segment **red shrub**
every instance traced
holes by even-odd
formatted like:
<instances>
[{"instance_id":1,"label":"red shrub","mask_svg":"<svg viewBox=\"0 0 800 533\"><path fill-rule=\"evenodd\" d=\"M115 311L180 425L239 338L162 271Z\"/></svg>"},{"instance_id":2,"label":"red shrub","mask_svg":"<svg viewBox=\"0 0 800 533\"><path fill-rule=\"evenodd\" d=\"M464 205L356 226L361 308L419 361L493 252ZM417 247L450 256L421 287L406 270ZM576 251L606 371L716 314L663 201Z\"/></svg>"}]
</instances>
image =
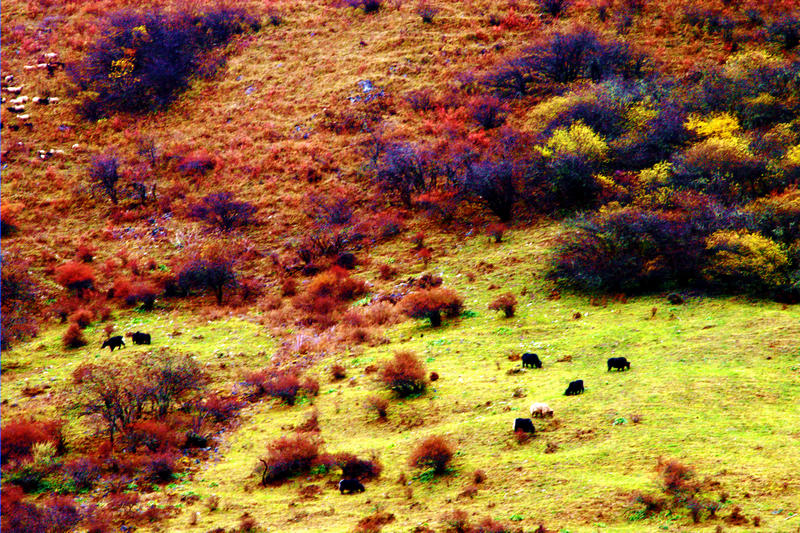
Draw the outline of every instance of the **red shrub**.
<instances>
[{"instance_id":1,"label":"red shrub","mask_svg":"<svg viewBox=\"0 0 800 533\"><path fill-rule=\"evenodd\" d=\"M405 397L416 393L420 393L424 391L426 387L426 378L427 372L423 364L415 354L411 352L397 352L393 359L385 362L382 368L381 374L381 378L384 383L400 397Z\"/></svg>"},{"instance_id":2,"label":"red shrub","mask_svg":"<svg viewBox=\"0 0 800 533\"><path fill-rule=\"evenodd\" d=\"M75 459L65 464L64 469L73 481L76 487L79 491L91 489L95 481L100 477L101 471L99 464L91 457L86 456Z\"/></svg>"},{"instance_id":3,"label":"red shrub","mask_svg":"<svg viewBox=\"0 0 800 533\"><path fill-rule=\"evenodd\" d=\"M143 466L144 473L150 482L159 484L166 483L172 480L176 469L175 462L175 456L169 453L163 452L150 455L145 459Z\"/></svg>"},{"instance_id":4,"label":"red shrub","mask_svg":"<svg viewBox=\"0 0 800 533\"><path fill-rule=\"evenodd\" d=\"M84 329L90 324L94 317L92 312L84 308L81 308L70 314L68 318L69 322L78 326L79 328Z\"/></svg>"},{"instance_id":5,"label":"red shrub","mask_svg":"<svg viewBox=\"0 0 800 533\"><path fill-rule=\"evenodd\" d=\"M387 411L389 403L387 400L378 396L369 396L366 401L366 409L375 411L378 416L378 420L385 420L387 416Z\"/></svg>"},{"instance_id":6,"label":"red shrub","mask_svg":"<svg viewBox=\"0 0 800 533\"><path fill-rule=\"evenodd\" d=\"M396 517L392 514L384 511L378 511L373 514L360 519L354 530L355 533L378 533L381 531L382 527L394 521Z\"/></svg>"},{"instance_id":7,"label":"red shrub","mask_svg":"<svg viewBox=\"0 0 800 533\"><path fill-rule=\"evenodd\" d=\"M319 443L305 436L299 435L292 437L282 437L272 442L268 446L266 459L259 459L264 465L261 483L264 485L278 483L291 477L308 472L320 461Z\"/></svg>"},{"instance_id":8,"label":"red shrub","mask_svg":"<svg viewBox=\"0 0 800 533\"><path fill-rule=\"evenodd\" d=\"M346 377L346 368L342 365L337 363L337 364L332 365L331 370L331 375L333 380L335 381L343 379Z\"/></svg>"},{"instance_id":9,"label":"red shrub","mask_svg":"<svg viewBox=\"0 0 800 533\"><path fill-rule=\"evenodd\" d=\"M66 496L54 496L47 500L42 507L42 511L48 525L48 531L53 531L58 532L71 530L80 522L81 518L73 498Z\"/></svg>"},{"instance_id":10,"label":"red shrub","mask_svg":"<svg viewBox=\"0 0 800 533\"><path fill-rule=\"evenodd\" d=\"M489 517L487 517L470 530L470 533L512 533L513 530L508 526L505 525L500 522L496 521Z\"/></svg>"},{"instance_id":11,"label":"red shrub","mask_svg":"<svg viewBox=\"0 0 800 533\"><path fill-rule=\"evenodd\" d=\"M67 348L76 348L87 345L87 342L79 325L73 323L70 325L62 338L63 345Z\"/></svg>"},{"instance_id":12,"label":"red shrub","mask_svg":"<svg viewBox=\"0 0 800 533\"><path fill-rule=\"evenodd\" d=\"M265 389L266 393L271 396L279 399L289 405L294 405L298 393L301 388L301 384L297 375L290 371L285 371L273 376L266 384Z\"/></svg>"},{"instance_id":13,"label":"red shrub","mask_svg":"<svg viewBox=\"0 0 800 533\"><path fill-rule=\"evenodd\" d=\"M437 381L439 378L439 376L437 372L431 372L429 376L429 380L432 382Z\"/></svg>"},{"instance_id":14,"label":"red shrub","mask_svg":"<svg viewBox=\"0 0 800 533\"><path fill-rule=\"evenodd\" d=\"M301 385L301 389L309 396L317 396L319 392L320 386L318 380L314 378L310 377L306 377L303 381Z\"/></svg>"},{"instance_id":15,"label":"red shrub","mask_svg":"<svg viewBox=\"0 0 800 533\"><path fill-rule=\"evenodd\" d=\"M282 296L295 296L297 289L297 284L295 280L291 278L286 278L281 281L281 292Z\"/></svg>"},{"instance_id":16,"label":"red shrub","mask_svg":"<svg viewBox=\"0 0 800 533\"><path fill-rule=\"evenodd\" d=\"M3 507L1 528L3 532L21 533L34 532L43 532L48 531L48 519L38 506L15 499L7 505L5 501L8 493L4 486L2 494L3 502Z\"/></svg>"},{"instance_id":17,"label":"red shrub","mask_svg":"<svg viewBox=\"0 0 800 533\"><path fill-rule=\"evenodd\" d=\"M92 262L96 251L95 248L85 244L80 244L77 249L75 256L75 260L80 262L87 263Z\"/></svg>"},{"instance_id":18,"label":"red shrub","mask_svg":"<svg viewBox=\"0 0 800 533\"><path fill-rule=\"evenodd\" d=\"M515 296L510 292L508 292L499 296L487 306L489 310L497 311L502 310L504 313L506 318L510 318L514 316L517 303Z\"/></svg>"},{"instance_id":19,"label":"red shrub","mask_svg":"<svg viewBox=\"0 0 800 533\"><path fill-rule=\"evenodd\" d=\"M495 239L495 243L500 243L507 228L506 224L500 223L492 223L487 228L487 233Z\"/></svg>"},{"instance_id":20,"label":"red shrub","mask_svg":"<svg viewBox=\"0 0 800 533\"><path fill-rule=\"evenodd\" d=\"M235 415L237 411L245 405L237 396L223 397L216 394L211 394L197 406L198 410L211 416L215 422L223 422Z\"/></svg>"},{"instance_id":21,"label":"red shrub","mask_svg":"<svg viewBox=\"0 0 800 533\"><path fill-rule=\"evenodd\" d=\"M92 288L95 280L94 270L88 264L73 261L63 264L56 268L56 281L63 286L70 290L73 290L81 294L86 290Z\"/></svg>"},{"instance_id":22,"label":"red shrub","mask_svg":"<svg viewBox=\"0 0 800 533\"><path fill-rule=\"evenodd\" d=\"M416 446L409 459L409 464L415 467L432 469L434 473L441 474L445 472L455 452L452 445L445 437L433 435L426 438Z\"/></svg>"},{"instance_id":23,"label":"red shrub","mask_svg":"<svg viewBox=\"0 0 800 533\"><path fill-rule=\"evenodd\" d=\"M407 295L400 303L400 307L403 313L413 318L429 318L432 327L437 327L441 325L441 313L443 312L448 316L453 317L459 315L463 307L463 300L456 292L451 289L437 287L439 288L421 290Z\"/></svg>"},{"instance_id":24,"label":"red shrub","mask_svg":"<svg viewBox=\"0 0 800 533\"><path fill-rule=\"evenodd\" d=\"M299 425L294 430L298 432L316 433L320 433L319 422L319 414L318 409L314 408L303 423Z\"/></svg>"},{"instance_id":25,"label":"red shrub","mask_svg":"<svg viewBox=\"0 0 800 533\"><path fill-rule=\"evenodd\" d=\"M471 530L469 522L469 516L466 511L459 509L455 509L445 513L442 517L442 522L448 526L446 530L449 533L467 533Z\"/></svg>"},{"instance_id":26,"label":"red shrub","mask_svg":"<svg viewBox=\"0 0 800 533\"><path fill-rule=\"evenodd\" d=\"M370 459L358 459L355 455L348 453L339 453L334 456L335 465L342 469L342 478L365 480L371 479L379 477L383 467L379 461L374 457Z\"/></svg>"},{"instance_id":27,"label":"red shrub","mask_svg":"<svg viewBox=\"0 0 800 533\"><path fill-rule=\"evenodd\" d=\"M172 447L177 446L182 439L168 424L162 421L152 420L142 420L132 424L128 432L125 436L126 441L130 450L135 452L139 446L143 446L152 452L162 451Z\"/></svg>"},{"instance_id":28,"label":"red shrub","mask_svg":"<svg viewBox=\"0 0 800 533\"><path fill-rule=\"evenodd\" d=\"M2 428L2 438L0 442L0 460L4 464L10 460L19 460L29 458L31 447L37 442L50 442L55 445L58 450L63 450L64 442L61 430L63 422L59 420L48 420L36 421L32 420L17 420L6 423Z\"/></svg>"},{"instance_id":29,"label":"red shrub","mask_svg":"<svg viewBox=\"0 0 800 533\"><path fill-rule=\"evenodd\" d=\"M392 279L396 276L398 271L397 268L389 264L381 264L379 267L379 275L380 279L387 281Z\"/></svg>"}]
</instances>

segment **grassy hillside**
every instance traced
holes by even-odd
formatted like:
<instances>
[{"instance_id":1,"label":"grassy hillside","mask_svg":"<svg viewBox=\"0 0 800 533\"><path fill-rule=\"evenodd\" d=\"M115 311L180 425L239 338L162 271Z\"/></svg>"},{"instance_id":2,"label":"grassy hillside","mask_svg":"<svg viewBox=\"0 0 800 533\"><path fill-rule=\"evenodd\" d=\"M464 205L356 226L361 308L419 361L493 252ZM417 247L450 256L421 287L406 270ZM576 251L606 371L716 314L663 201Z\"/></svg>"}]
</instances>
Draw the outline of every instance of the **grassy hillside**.
<instances>
[{"instance_id":1,"label":"grassy hillside","mask_svg":"<svg viewBox=\"0 0 800 533\"><path fill-rule=\"evenodd\" d=\"M381 531L417 531L797 531L800 526L800 310L793 303L800 288L800 138L797 46L788 40L798 19L794 2L566 2L567 11L551 16L544 1L384 2L375 14L340 2L236 2L261 23L201 52L188 88L162 109L88 117L80 110L98 94L80 88L70 74L109 27L108 13L126 9L162 14L184 32L207 23L210 3L8 0L2 10L3 87L2 186L3 315L2 396L4 531L112 531L124 526L147 531ZM259 460L276 439L297 434L320 442L323 453L349 453L381 463L383 472L358 495L339 494L340 468L329 465L262 487ZM533 70L561 37L592 40L597 60L575 79L555 82L540 71L512 96L496 80L515 59ZM403 297L422 288L428 273L464 298L463 312L436 328L404 315ZM89 405L93 373L118 376L109 383L142 395L138 413L119 425L113 446L98 403ZM380 381L380 367L398 351L412 351L437 378L415 397L398 399ZM428 435L444 435L456 449L450 470L440 477L408 465L414 447ZM161 413L150 387L188 353L197 387L176 392ZM227 192L253 212L252 219L231 229L198 210L212 193ZM401 164L403 153L418 163L424 176L407 197L380 178ZM527 416L532 402L547 402L556 417L534 421L536 435L525 443L511 431L514 418ZM293 406L270 397L265 389L288 371L306 381ZM200 259L232 270L217 303L213 289L196 281ZM91 176L101 158L119 163L118 202ZM154 344L106 352L103 339L148 331ZM672 459L692 469L670 494L662 466ZM518 300L513 318L487 307L507 291ZM133 84L122 60L102 80ZM129 30L142 48L157 35L152 26ZM519 370L523 352L537 352L544 368ZM573 261L580 275L551 275L553 264ZM631 371L607 372L606 359L625 356ZM389 402L386 421L368 408L376 396ZM574 379L584 379L585 394L567 397L563 390ZM488 200L505 184L513 190L505 206ZM647 55L643 73L631 66L639 53ZM481 122L481 105L501 118ZM569 241L586 247L571 255L563 250ZM681 293L685 303L669 303L669 292ZM345 368L344 380L332 376L336 364ZM586 241L566 240L578 228ZM481 176L496 189L478 189ZM189 435L205 439L192 448Z\"/></svg>"}]
</instances>

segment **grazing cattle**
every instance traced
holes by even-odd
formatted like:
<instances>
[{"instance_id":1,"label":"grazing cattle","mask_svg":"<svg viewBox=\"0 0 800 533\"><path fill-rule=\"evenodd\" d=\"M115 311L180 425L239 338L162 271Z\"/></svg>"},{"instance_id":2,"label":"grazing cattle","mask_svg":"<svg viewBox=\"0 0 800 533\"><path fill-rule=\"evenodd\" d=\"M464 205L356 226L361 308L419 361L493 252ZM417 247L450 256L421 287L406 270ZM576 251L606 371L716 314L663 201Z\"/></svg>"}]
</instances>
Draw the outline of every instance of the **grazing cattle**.
<instances>
[{"instance_id":1,"label":"grazing cattle","mask_svg":"<svg viewBox=\"0 0 800 533\"><path fill-rule=\"evenodd\" d=\"M138 345L147 344L147 345L151 344L151 335L148 333L142 333L137 331L137 332L132 334L131 337L134 344Z\"/></svg>"},{"instance_id":2,"label":"grazing cattle","mask_svg":"<svg viewBox=\"0 0 800 533\"><path fill-rule=\"evenodd\" d=\"M343 495L346 492L352 493L357 492L365 492L365 487L361 482L356 479L341 479L338 485L338 488Z\"/></svg>"},{"instance_id":3,"label":"grazing cattle","mask_svg":"<svg viewBox=\"0 0 800 533\"><path fill-rule=\"evenodd\" d=\"M554 416L554 412L547 404L543 403L533 403L530 407L530 413L532 418L551 418Z\"/></svg>"},{"instance_id":4,"label":"grazing cattle","mask_svg":"<svg viewBox=\"0 0 800 533\"><path fill-rule=\"evenodd\" d=\"M532 419L528 418L515 418L513 426L513 432L521 431L527 433L535 433L535 428L534 428Z\"/></svg>"},{"instance_id":5,"label":"grazing cattle","mask_svg":"<svg viewBox=\"0 0 800 533\"><path fill-rule=\"evenodd\" d=\"M121 349L125 344L122 336L113 336L102 343L101 349L108 346L113 353L114 348L118 348Z\"/></svg>"},{"instance_id":6,"label":"grazing cattle","mask_svg":"<svg viewBox=\"0 0 800 533\"><path fill-rule=\"evenodd\" d=\"M616 369L621 371L630 369L630 362L624 357L615 357L613 358L609 358L607 362L608 370Z\"/></svg>"},{"instance_id":7,"label":"grazing cattle","mask_svg":"<svg viewBox=\"0 0 800 533\"><path fill-rule=\"evenodd\" d=\"M575 380L570 383L564 394L567 395L573 395L582 394L584 391L584 385L583 380Z\"/></svg>"},{"instance_id":8,"label":"grazing cattle","mask_svg":"<svg viewBox=\"0 0 800 533\"><path fill-rule=\"evenodd\" d=\"M537 354L533 353L524 353L522 356L522 367L525 368L527 367L540 369L542 367L542 363L539 358Z\"/></svg>"}]
</instances>

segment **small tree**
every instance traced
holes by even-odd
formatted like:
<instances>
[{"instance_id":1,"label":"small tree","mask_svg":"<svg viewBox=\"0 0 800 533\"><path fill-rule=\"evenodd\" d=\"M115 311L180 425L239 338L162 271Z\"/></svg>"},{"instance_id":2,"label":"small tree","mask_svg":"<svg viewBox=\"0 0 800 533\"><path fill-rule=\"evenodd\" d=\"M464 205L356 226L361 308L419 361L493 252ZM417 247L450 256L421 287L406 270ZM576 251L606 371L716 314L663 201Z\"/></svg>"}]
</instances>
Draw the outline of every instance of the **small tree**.
<instances>
[{"instance_id":1,"label":"small tree","mask_svg":"<svg viewBox=\"0 0 800 533\"><path fill-rule=\"evenodd\" d=\"M118 194L117 185L120 179L118 157L114 154L109 153L93 157L90 163L89 172L90 179L94 187L108 197L115 206L118 202Z\"/></svg>"},{"instance_id":2,"label":"small tree","mask_svg":"<svg viewBox=\"0 0 800 533\"><path fill-rule=\"evenodd\" d=\"M209 290L214 293L218 305L222 304L224 289L236 287L236 275L233 269L232 260L223 258L210 258L193 260L184 265L177 277L176 284L179 290L184 294L194 290L204 291Z\"/></svg>"},{"instance_id":3,"label":"small tree","mask_svg":"<svg viewBox=\"0 0 800 533\"><path fill-rule=\"evenodd\" d=\"M405 397L416 393L420 393L424 391L426 387L426 381L427 371L424 365L414 353L404 351L402 352L397 352L392 359L384 363L381 373L381 378L384 383L400 397Z\"/></svg>"},{"instance_id":4,"label":"small tree","mask_svg":"<svg viewBox=\"0 0 800 533\"><path fill-rule=\"evenodd\" d=\"M454 450L452 445L445 437L433 435L426 438L419 443L413 451L409 460L409 465L414 467L432 469L435 474L440 474L445 473L450 462L454 454Z\"/></svg>"},{"instance_id":5,"label":"small tree","mask_svg":"<svg viewBox=\"0 0 800 533\"><path fill-rule=\"evenodd\" d=\"M488 305L489 310L497 311L501 310L504 311L506 318L514 317L517 301L514 295L510 292L501 295Z\"/></svg>"},{"instance_id":6,"label":"small tree","mask_svg":"<svg viewBox=\"0 0 800 533\"><path fill-rule=\"evenodd\" d=\"M232 192L221 192L205 196L200 203L196 204L191 208L190 215L195 218L204 220L225 232L229 232L234 228L252 224L255 207L246 202L235 201Z\"/></svg>"},{"instance_id":7,"label":"small tree","mask_svg":"<svg viewBox=\"0 0 800 533\"><path fill-rule=\"evenodd\" d=\"M512 209L518 195L515 182L518 171L513 163L507 161L495 162L488 161L469 166L461 183L461 187L465 194L478 198L496 215L505 223L512 218Z\"/></svg>"},{"instance_id":8,"label":"small tree","mask_svg":"<svg viewBox=\"0 0 800 533\"><path fill-rule=\"evenodd\" d=\"M184 353L175 353L162 348L157 352L148 354L139 364L140 369L145 373L149 388L149 394L158 416L162 417L167 414L173 405L190 391L199 390L208 380L207 375L203 372L198 363L191 355Z\"/></svg>"},{"instance_id":9,"label":"small tree","mask_svg":"<svg viewBox=\"0 0 800 533\"><path fill-rule=\"evenodd\" d=\"M400 303L400 307L403 313L413 318L429 318L432 327L437 327L441 326L441 315L443 311L449 317L458 316L463 308L463 300L454 290L446 288L438 287L433 289L421 290L407 295Z\"/></svg>"}]
</instances>

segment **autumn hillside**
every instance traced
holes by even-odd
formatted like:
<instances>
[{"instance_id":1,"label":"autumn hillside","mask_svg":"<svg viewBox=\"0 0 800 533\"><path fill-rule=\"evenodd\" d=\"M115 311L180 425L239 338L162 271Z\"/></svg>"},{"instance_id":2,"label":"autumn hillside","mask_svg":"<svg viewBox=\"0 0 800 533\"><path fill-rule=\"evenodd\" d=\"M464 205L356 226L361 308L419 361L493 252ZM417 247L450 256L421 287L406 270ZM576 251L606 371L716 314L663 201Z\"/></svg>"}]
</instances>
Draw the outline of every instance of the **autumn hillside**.
<instances>
[{"instance_id":1,"label":"autumn hillside","mask_svg":"<svg viewBox=\"0 0 800 533\"><path fill-rule=\"evenodd\" d=\"M794 1L548 0L365 0L204 2L9 0L2 3L2 27L2 529L9 532L128 531L342 531L371 532L798 531L800 451L800 11Z\"/></svg>"}]
</instances>

